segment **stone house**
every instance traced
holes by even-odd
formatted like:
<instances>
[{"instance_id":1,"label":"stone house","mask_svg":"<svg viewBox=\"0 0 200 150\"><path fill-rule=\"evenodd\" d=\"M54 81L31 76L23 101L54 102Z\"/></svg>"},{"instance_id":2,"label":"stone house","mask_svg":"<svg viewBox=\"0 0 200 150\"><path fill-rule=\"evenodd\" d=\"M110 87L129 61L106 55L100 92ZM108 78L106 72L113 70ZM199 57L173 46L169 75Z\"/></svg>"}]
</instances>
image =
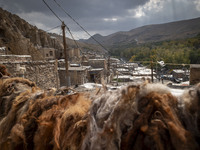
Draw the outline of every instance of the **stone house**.
<instances>
[{"instance_id":1,"label":"stone house","mask_svg":"<svg viewBox=\"0 0 200 150\"><path fill-rule=\"evenodd\" d=\"M185 71L183 70L178 69L174 69L172 72L173 78L183 78L185 75Z\"/></svg>"},{"instance_id":2,"label":"stone house","mask_svg":"<svg viewBox=\"0 0 200 150\"><path fill-rule=\"evenodd\" d=\"M75 57L79 58L80 56L80 49L78 48L72 48L68 50L68 55L70 59L74 58Z\"/></svg>"},{"instance_id":3,"label":"stone house","mask_svg":"<svg viewBox=\"0 0 200 150\"><path fill-rule=\"evenodd\" d=\"M56 52L54 51L57 51L53 48L40 48L40 50L43 56L46 60L51 60L56 58Z\"/></svg>"},{"instance_id":4,"label":"stone house","mask_svg":"<svg viewBox=\"0 0 200 150\"><path fill-rule=\"evenodd\" d=\"M88 61L88 65L89 65L93 68L102 68L106 69L107 67L107 63L106 59L89 59Z\"/></svg>"},{"instance_id":5,"label":"stone house","mask_svg":"<svg viewBox=\"0 0 200 150\"><path fill-rule=\"evenodd\" d=\"M89 72L88 81L91 82L97 83L101 83L101 79L104 78L105 78L105 77L104 69L102 68L92 68L94 69L90 69Z\"/></svg>"},{"instance_id":6,"label":"stone house","mask_svg":"<svg viewBox=\"0 0 200 150\"><path fill-rule=\"evenodd\" d=\"M190 65L190 85L194 85L200 82L200 64L194 64Z\"/></svg>"},{"instance_id":7,"label":"stone house","mask_svg":"<svg viewBox=\"0 0 200 150\"><path fill-rule=\"evenodd\" d=\"M68 71L68 76L69 74L68 81L68 85L67 85L66 70L66 69L62 67L63 68L58 68L59 75L60 81L60 86L67 86L79 85L83 84L87 82L88 71L89 67L85 66L69 66Z\"/></svg>"}]
</instances>

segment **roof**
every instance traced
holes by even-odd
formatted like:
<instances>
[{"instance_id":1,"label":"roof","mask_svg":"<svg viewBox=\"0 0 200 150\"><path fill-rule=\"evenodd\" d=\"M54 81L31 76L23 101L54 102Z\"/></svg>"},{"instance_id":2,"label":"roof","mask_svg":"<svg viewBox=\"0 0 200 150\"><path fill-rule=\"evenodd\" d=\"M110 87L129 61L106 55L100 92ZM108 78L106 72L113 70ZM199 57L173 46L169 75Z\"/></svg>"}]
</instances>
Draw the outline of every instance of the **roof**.
<instances>
[{"instance_id":1,"label":"roof","mask_svg":"<svg viewBox=\"0 0 200 150\"><path fill-rule=\"evenodd\" d=\"M68 70L71 71L83 71L87 69L87 67L83 66L79 67L69 67ZM58 68L58 70L67 70L64 68Z\"/></svg>"},{"instance_id":2,"label":"roof","mask_svg":"<svg viewBox=\"0 0 200 150\"><path fill-rule=\"evenodd\" d=\"M106 59L89 59L89 61L104 61Z\"/></svg>"},{"instance_id":3,"label":"roof","mask_svg":"<svg viewBox=\"0 0 200 150\"><path fill-rule=\"evenodd\" d=\"M70 67L80 67L80 64L70 64Z\"/></svg>"},{"instance_id":4,"label":"roof","mask_svg":"<svg viewBox=\"0 0 200 150\"><path fill-rule=\"evenodd\" d=\"M200 64L192 64L191 63L190 68L200 68Z\"/></svg>"},{"instance_id":5,"label":"roof","mask_svg":"<svg viewBox=\"0 0 200 150\"><path fill-rule=\"evenodd\" d=\"M128 69L122 68L117 68L117 71L124 72L130 71Z\"/></svg>"},{"instance_id":6,"label":"roof","mask_svg":"<svg viewBox=\"0 0 200 150\"><path fill-rule=\"evenodd\" d=\"M91 69L91 71L100 71L104 69L102 68L94 68L96 69Z\"/></svg>"},{"instance_id":7,"label":"roof","mask_svg":"<svg viewBox=\"0 0 200 150\"><path fill-rule=\"evenodd\" d=\"M185 73L185 71L180 69L174 69L173 72L178 73Z\"/></svg>"}]
</instances>

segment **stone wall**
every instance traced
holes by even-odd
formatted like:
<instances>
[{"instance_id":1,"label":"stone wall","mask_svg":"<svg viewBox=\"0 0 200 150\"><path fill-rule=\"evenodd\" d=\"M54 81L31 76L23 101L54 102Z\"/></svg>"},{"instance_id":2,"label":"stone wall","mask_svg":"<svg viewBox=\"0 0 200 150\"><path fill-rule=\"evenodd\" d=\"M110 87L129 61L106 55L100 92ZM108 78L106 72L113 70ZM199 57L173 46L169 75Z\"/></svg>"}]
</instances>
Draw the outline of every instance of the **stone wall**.
<instances>
[{"instance_id":1,"label":"stone wall","mask_svg":"<svg viewBox=\"0 0 200 150\"><path fill-rule=\"evenodd\" d=\"M9 74L10 72L13 77L23 77L32 81L36 83L37 85L38 86L43 89L54 88L52 87L56 88L60 87L59 77L55 63L55 62L38 61L36 62L6 62L0 63L6 66L8 70Z\"/></svg>"},{"instance_id":2,"label":"stone wall","mask_svg":"<svg viewBox=\"0 0 200 150\"><path fill-rule=\"evenodd\" d=\"M31 61L32 60L30 55L0 55L0 63L1 61L8 62L12 62L17 61L18 62Z\"/></svg>"}]
</instances>

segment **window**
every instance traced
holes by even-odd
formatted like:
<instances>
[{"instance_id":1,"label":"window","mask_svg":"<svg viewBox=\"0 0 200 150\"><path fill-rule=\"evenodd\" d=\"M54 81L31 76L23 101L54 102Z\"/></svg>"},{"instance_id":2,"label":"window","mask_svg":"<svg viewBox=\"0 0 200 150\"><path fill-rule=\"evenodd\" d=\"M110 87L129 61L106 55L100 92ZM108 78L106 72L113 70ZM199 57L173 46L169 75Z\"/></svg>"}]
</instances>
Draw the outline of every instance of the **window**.
<instances>
[{"instance_id":1,"label":"window","mask_svg":"<svg viewBox=\"0 0 200 150\"><path fill-rule=\"evenodd\" d=\"M53 56L53 51L49 51L50 56Z\"/></svg>"}]
</instances>

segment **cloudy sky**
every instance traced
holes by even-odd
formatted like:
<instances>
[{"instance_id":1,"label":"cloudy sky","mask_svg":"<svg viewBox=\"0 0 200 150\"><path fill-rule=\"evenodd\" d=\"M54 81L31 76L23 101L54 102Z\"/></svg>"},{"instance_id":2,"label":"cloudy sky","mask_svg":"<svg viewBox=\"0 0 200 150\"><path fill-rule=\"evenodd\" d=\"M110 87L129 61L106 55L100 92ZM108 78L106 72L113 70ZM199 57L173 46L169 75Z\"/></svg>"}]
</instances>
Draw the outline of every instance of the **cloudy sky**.
<instances>
[{"instance_id":1,"label":"cloudy sky","mask_svg":"<svg viewBox=\"0 0 200 150\"><path fill-rule=\"evenodd\" d=\"M67 16L64 12L55 2L59 3L65 10L68 13L81 25L92 35L98 33L102 35L107 35L115 32L122 31L128 31L135 28L146 25L153 24L157 24L175 21L179 20L190 19L200 17L200 0L45 0L53 10L65 23L70 29L76 39L85 38L89 38L89 36L71 19ZM0 4L2 8L18 15L27 21L31 24L36 26L40 29L47 30L60 25L61 23L53 14L47 7L42 0L0 0ZM61 28L56 28L50 32L55 32L61 34Z\"/></svg>"}]
</instances>

